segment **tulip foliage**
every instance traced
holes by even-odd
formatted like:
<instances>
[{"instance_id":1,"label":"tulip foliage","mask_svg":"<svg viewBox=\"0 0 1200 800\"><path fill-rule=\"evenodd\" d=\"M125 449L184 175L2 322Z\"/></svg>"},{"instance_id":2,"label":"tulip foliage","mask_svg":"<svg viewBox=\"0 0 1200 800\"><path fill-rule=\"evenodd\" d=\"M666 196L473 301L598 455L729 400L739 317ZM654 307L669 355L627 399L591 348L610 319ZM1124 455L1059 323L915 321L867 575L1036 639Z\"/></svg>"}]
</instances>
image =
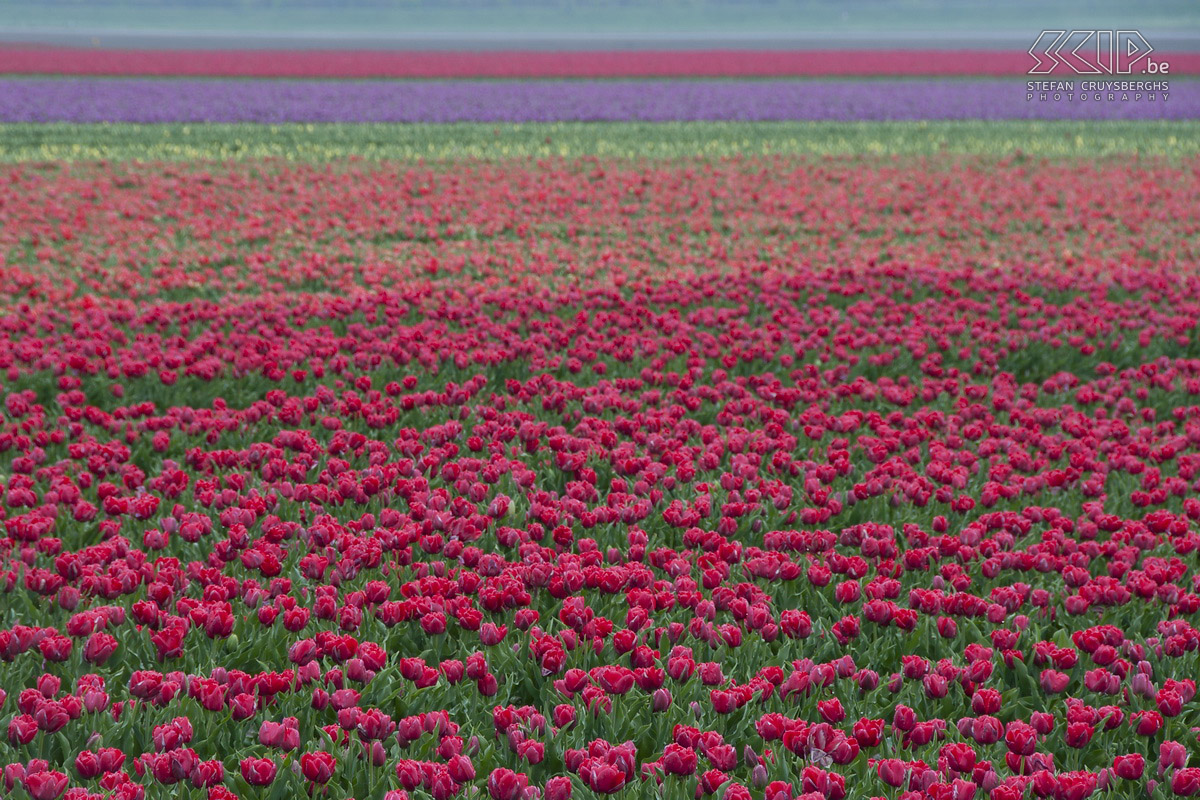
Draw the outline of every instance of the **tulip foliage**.
<instances>
[{"instance_id":1,"label":"tulip foliage","mask_svg":"<svg viewBox=\"0 0 1200 800\"><path fill-rule=\"evenodd\" d=\"M1197 161L1044 162L1018 158L746 158L649 162L610 159L306 166L271 160L238 163L11 165L1 171L0 514L0 793L33 798L474 798L517 800L617 797L941 800L1197 795L1200 499L1200 296Z\"/></svg>"}]
</instances>

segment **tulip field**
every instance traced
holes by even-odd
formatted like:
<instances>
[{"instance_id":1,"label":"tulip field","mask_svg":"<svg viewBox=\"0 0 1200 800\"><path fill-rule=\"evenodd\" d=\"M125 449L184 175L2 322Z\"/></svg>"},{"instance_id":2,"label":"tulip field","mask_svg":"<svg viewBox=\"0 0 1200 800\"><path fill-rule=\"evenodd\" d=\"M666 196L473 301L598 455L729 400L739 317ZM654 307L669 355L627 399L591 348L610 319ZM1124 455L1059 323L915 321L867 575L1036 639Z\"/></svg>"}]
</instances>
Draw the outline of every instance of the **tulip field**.
<instances>
[{"instance_id":1,"label":"tulip field","mask_svg":"<svg viewBox=\"0 0 1200 800\"><path fill-rule=\"evenodd\" d=\"M213 82L162 83L183 93L157 101L152 78L4 78L0 93L0 795L25 800L285 800L596 800L973 800L1200 797L1200 128L1183 80L1170 115L1129 109L1095 119L879 122L863 115L704 117L604 83L611 121L529 113L526 93L560 91L562 84L499 85L455 84L465 114L436 116L445 98L419 84L356 84L364 96L326 102L261 75L232 100ZM386 91L426 92L404 128L370 96ZM193 119L189 91L260 112ZM679 98L729 87L659 81L652 91ZM959 116L988 120L984 102Z\"/></svg>"}]
</instances>

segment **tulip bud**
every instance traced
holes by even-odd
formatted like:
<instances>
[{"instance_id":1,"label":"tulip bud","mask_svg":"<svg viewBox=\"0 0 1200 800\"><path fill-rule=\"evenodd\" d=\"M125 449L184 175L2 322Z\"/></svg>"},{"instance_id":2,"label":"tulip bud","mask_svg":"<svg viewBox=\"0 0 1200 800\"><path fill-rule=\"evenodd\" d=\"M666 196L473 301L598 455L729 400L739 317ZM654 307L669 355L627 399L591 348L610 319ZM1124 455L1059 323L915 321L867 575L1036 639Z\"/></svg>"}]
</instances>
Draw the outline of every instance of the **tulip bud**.
<instances>
[{"instance_id":1,"label":"tulip bud","mask_svg":"<svg viewBox=\"0 0 1200 800\"><path fill-rule=\"evenodd\" d=\"M860 691L864 692L873 691L878 687L880 679L878 673L870 669L862 669L857 674L857 681Z\"/></svg>"},{"instance_id":2,"label":"tulip bud","mask_svg":"<svg viewBox=\"0 0 1200 800\"><path fill-rule=\"evenodd\" d=\"M1130 684L1130 689L1134 695L1149 699L1154 699L1157 693L1153 683L1149 676L1145 673L1139 671L1133 675Z\"/></svg>"},{"instance_id":3,"label":"tulip bud","mask_svg":"<svg viewBox=\"0 0 1200 800\"><path fill-rule=\"evenodd\" d=\"M990 794L1001 783L999 776L995 770L990 769L983 774L980 784L980 788L986 793Z\"/></svg>"},{"instance_id":4,"label":"tulip bud","mask_svg":"<svg viewBox=\"0 0 1200 800\"><path fill-rule=\"evenodd\" d=\"M1186 748L1177 741L1167 740L1160 743L1159 755L1158 776L1161 780L1168 769L1181 769L1187 766L1188 756Z\"/></svg>"}]
</instances>

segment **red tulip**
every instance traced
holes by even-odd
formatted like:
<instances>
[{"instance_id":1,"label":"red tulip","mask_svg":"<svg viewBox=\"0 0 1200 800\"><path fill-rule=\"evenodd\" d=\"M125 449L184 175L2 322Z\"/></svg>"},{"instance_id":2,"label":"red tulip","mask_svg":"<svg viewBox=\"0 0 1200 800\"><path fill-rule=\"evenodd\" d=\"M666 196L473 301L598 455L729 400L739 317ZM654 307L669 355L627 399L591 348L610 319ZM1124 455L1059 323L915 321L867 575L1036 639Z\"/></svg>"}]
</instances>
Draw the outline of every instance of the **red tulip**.
<instances>
[{"instance_id":1,"label":"red tulip","mask_svg":"<svg viewBox=\"0 0 1200 800\"><path fill-rule=\"evenodd\" d=\"M554 708L553 713L554 723L557 727L564 728L574 723L576 716L575 709L572 705L560 704Z\"/></svg>"},{"instance_id":2,"label":"red tulip","mask_svg":"<svg viewBox=\"0 0 1200 800\"><path fill-rule=\"evenodd\" d=\"M224 779L224 767L221 761L213 759L198 762L189 775L192 785L198 788L209 788L219 785Z\"/></svg>"},{"instance_id":3,"label":"red tulip","mask_svg":"<svg viewBox=\"0 0 1200 800\"><path fill-rule=\"evenodd\" d=\"M243 778L252 786L265 786L271 784L275 778L277 770L276 763L272 759L248 757L240 760L240 770Z\"/></svg>"},{"instance_id":4,"label":"red tulip","mask_svg":"<svg viewBox=\"0 0 1200 800\"><path fill-rule=\"evenodd\" d=\"M25 789L34 800L54 800L65 792L69 780L66 774L55 771L42 771L34 773L26 774L23 783Z\"/></svg>"},{"instance_id":5,"label":"red tulip","mask_svg":"<svg viewBox=\"0 0 1200 800\"><path fill-rule=\"evenodd\" d=\"M97 778L101 773L101 764L99 755L95 751L86 750L80 752L75 758L74 763L75 769L80 778L87 780Z\"/></svg>"},{"instance_id":6,"label":"red tulip","mask_svg":"<svg viewBox=\"0 0 1200 800\"><path fill-rule=\"evenodd\" d=\"M1070 676L1064 673L1048 669L1041 672L1039 680L1043 691L1050 694L1055 694L1060 693L1066 690L1070 682Z\"/></svg>"},{"instance_id":7,"label":"red tulip","mask_svg":"<svg viewBox=\"0 0 1200 800\"><path fill-rule=\"evenodd\" d=\"M1094 727L1088 724L1081 722L1077 722L1068 724L1066 732L1066 743L1069 747L1076 748L1081 748L1087 745L1091 740L1094 733Z\"/></svg>"},{"instance_id":8,"label":"red tulip","mask_svg":"<svg viewBox=\"0 0 1200 800\"><path fill-rule=\"evenodd\" d=\"M51 635L41 640L38 646L42 655L47 661L56 662L62 662L67 660L70 656L73 647L73 643L69 638L59 635Z\"/></svg>"},{"instance_id":9,"label":"red tulip","mask_svg":"<svg viewBox=\"0 0 1200 800\"><path fill-rule=\"evenodd\" d=\"M1166 770L1179 769L1186 767L1188 759L1188 754L1186 748L1178 742L1171 740L1167 740L1160 743L1159 752L1158 777L1163 778Z\"/></svg>"},{"instance_id":10,"label":"red tulip","mask_svg":"<svg viewBox=\"0 0 1200 800\"><path fill-rule=\"evenodd\" d=\"M1182 768L1173 773L1170 780L1171 791L1177 796L1194 796L1200 793L1200 768Z\"/></svg>"},{"instance_id":11,"label":"red tulip","mask_svg":"<svg viewBox=\"0 0 1200 800\"><path fill-rule=\"evenodd\" d=\"M479 634L481 643L486 646L494 646L500 644L503 640L507 632L507 627L503 625L498 626L490 622L486 622L481 625L479 629Z\"/></svg>"},{"instance_id":12,"label":"red tulip","mask_svg":"<svg viewBox=\"0 0 1200 800\"><path fill-rule=\"evenodd\" d=\"M1163 720L1161 715L1155 711L1141 711L1133 713L1131 720L1138 735L1149 737L1153 736L1163 727Z\"/></svg>"},{"instance_id":13,"label":"red tulip","mask_svg":"<svg viewBox=\"0 0 1200 800\"><path fill-rule=\"evenodd\" d=\"M1141 778L1144 772L1144 759L1140 754L1135 753L1124 755L1114 757L1113 769L1114 773L1119 777L1126 780L1137 780Z\"/></svg>"},{"instance_id":14,"label":"red tulip","mask_svg":"<svg viewBox=\"0 0 1200 800\"><path fill-rule=\"evenodd\" d=\"M1011 753L1027 756L1034 752L1037 739L1036 731L1028 724L1018 721L1014 721L1007 726L1005 737L1005 743Z\"/></svg>"},{"instance_id":15,"label":"red tulip","mask_svg":"<svg viewBox=\"0 0 1200 800\"><path fill-rule=\"evenodd\" d=\"M256 710L256 701L253 695L242 693L232 697L230 703L231 714L234 720L243 720L253 716Z\"/></svg>"},{"instance_id":16,"label":"red tulip","mask_svg":"<svg viewBox=\"0 0 1200 800\"><path fill-rule=\"evenodd\" d=\"M84 659L90 663L101 665L105 663L117 649L118 643L117 639L109 634L102 632L96 632L91 635L84 646Z\"/></svg>"},{"instance_id":17,"label":"red tulip","mask_svg":"<svg viewBox=\"0 0 1200 800\"><path fill-rule=\"evenodd\" d=\"M906 779L907 770L906 766L903 762L896 759L885 759L878 762L877 767L877 772L879 779L889 786L897 787L902 786Z\"/></svg>"},{"instance_id":18,"label":"red tulip","mask_svg":"<svg viewBox=\"0 0 1200 800\"><path fill-rule=\"evenodd\" d=\"M549 779L545 785L544 794L545 800L571 800L572 790L572 785L570 779L565 776L557 776Z\"/></svg>"},{"instance_id":19,"label":"red tulip","mask_svg":"<svg viewBox=\"0 0 1200 800\"><path fill-rule=\"evenodd\" d=\"M327 752L320 751L301 754L300 763L301 772L305 779L313 783L322 785L328 783L332 776L337 763L335 758Z\"/></svg>"},{"instance_id":20,"label":"red tulip","mask_svg":"<svg viewBox=\"0 0 1200 800\"><path fill-rule=\"evenodd\" d=\"M38 731L38 724L31 715L23 714L13 718L10 722L8 728L8 739L14 745L25 745L31 743Z\"/></svg>"},{"instance_id":21,"label":"red tulip","mask_svg":"<svg viewBox=\"0 0 1200 800\"><path fill-rule=\"evenodd\" d=\"M476 775L476 771L474 766L470 759L466 756L461 754L457 754L447 759L447 770L451 778L458 783L467 783L475 779Z\"/></svg>"},{"instance_id":22,"label":"red tulip","mask_svg":"<svg viewBox=\"0 0 1200 800\"><path fill-rule=\"evenodd\" d=\"M1158 692L1155 699L1156 704L1160 713L1166 717L1173 717L1177 716L1181 713L1183 705L1183 699L1177 691L1168 689L1163 689Z\"/></svg>"},{"instance_id":23,"label":"red tulip","mask_svg":"<svg viewBox=\"0 0 1200 800\"><path fill-rule=\"evenodd\" d=\"M974 769L976 762L976 754L973 748L964 743L951 743L942 747L941 754L945 756L951 769L959 773L968 773Z\"/></svg>"},{"instance_id":24,"label":"red tulip","mask_svg":"<svg viewBox=\"0 0 1200 800\"><path fill-rule=\"evenodd\" d=\"M625 772L607 763L601 762L593 765L587 772L585 779L592 790L602 794L613 794L622 788L627 780Z\"/></svg>"},{"instance_id":25,"label":"red tulip","mask_svg":"<svg viewBox=\"0 0 1200 800\"><path fill-rule=\"evenodd\" d=\"M505 768L497 768L490 773L487 782L488 793L493 800L517 800L528 784L528 777L522 773L517 773Z\"/></svg>"},{"instance_id":26,"label":"red tulip","mask_svg":"<svg viewBox=\"0 0 1200 800\"><path fill-rule=\"evenodd\" d=\"M691 775L696 771L697 763L697 757L694 750L673 743L667 745L664 749L660 762L666 773L673 775Z\"/></svg>"}]
</instances>

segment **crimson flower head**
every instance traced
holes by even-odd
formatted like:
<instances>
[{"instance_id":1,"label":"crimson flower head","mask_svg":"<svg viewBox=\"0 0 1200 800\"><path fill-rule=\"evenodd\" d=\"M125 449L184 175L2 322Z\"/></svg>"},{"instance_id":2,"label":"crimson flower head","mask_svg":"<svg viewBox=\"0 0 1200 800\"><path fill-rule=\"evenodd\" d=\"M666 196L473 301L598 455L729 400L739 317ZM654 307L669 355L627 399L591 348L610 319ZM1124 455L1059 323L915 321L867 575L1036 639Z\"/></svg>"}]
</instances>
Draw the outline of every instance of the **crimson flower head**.
<instances>
[{"instance_id":1,"label":"crimson flower head","mask_svg":"<svg viewBox=\"0 0 1200 800\"><path fill-rule=\"evenodd\" d=\"M254 715L256 708L256 700L253 695L246 693L241 693L232 697L230 701L230 708L233 719L238 720L244 720Z\"/></svg>"},{"instance_id":2,"label":"crimson flower head","mask_svg":"<svg viewBox=\"0 0 1200 800\"><path fill-rule=\"evenodd\" d=\"M1066 735L1066 743L1069 747L1076 748L1081 748L1085 746L1090 742L1095 731L1094 727L1084 722L1075 722L1067 724Z\"/></svg>"},{"instance_id":3,"label":"crimson flower head","mask_svg":"<svg viewBox=\"0 0 1200 800\"><path fill-rule=\"evenodd\" d=\"M26 790L34 800L55 800L65 792L69 779L65 773L54 771L41 771L34 773L26 774L23 783Z\"/></svg>"},{"instance_id":4,"label":"crimson flower head","mask_svg":"<svg viewBox=\"0 0 1200 800\"><path fill-rule=\"evenodd\" d=\"M889 786L898 787L902 785L906 780L907 766L904 762L897 759L883 759L878 762L876 766L877 774L880 780Z\"/></svg>"},{"instance_id":5,"label":"crimson flower head","mask_svg":"<svg viewBox=\"0 0 1200 800\"><path fill-rule=\"evenodd\" d=\"M910 732L915 726L917 721L915 713L911 708L904 705L897 705L893 713L893 727L902 732Z\"/></svg>"},{"instance_id":6,"label":"crimson flower head","mask_svg":"<svg viewBox=\"0 0 1200 800\"><path fill-rule=\"evenodd\" d=\"M603 794L611 794L617 792L624 786L627 779L625 771L607 762L596 759L590 759L580 770L581 775L593 791Z\"/></svg>"},{"instance_id":7,"label":"crimson flower head","mask_svg":"<svg viewBox=\"0 0 1200 800\"><path fill-rule=\"evenodd\" d=\"M507 625L497 625L491 622L485 622L480 626L479 633L479 637L482 644L486 646L494 646L500 644L507 634Z\"/></svg>"},{"instance_id":8,"label":"crimson flower head","mask_svg":"<svg viewBox=\"0 0 1200 800\"><path fill-rule=\"evenodd\" d=\"M1005 743L1011 753L1018 755L1025 756L1033 754L1036 748L1037 734L1036 730L1029 724L1016 720L1008 724L1005 734Z\"/></svg>"},{"instance_id":9,"label":"crimson flower head","mask_svg":"<svg viewBox=\"0 0 1200 800\"><path fill-rule=\"evenodd\" d=\"M522 773L518 773L506 768L497 768L491 772L486 783L491 800L518 800L528 784L528 777Z\"/></svg>"},{"instance_id":10,"label":"crimson flower head","mask_svg":"<svg viewBox=\"0 0 1200 800\"><path fill-rule=\"evenodd\" d=\"M966 743L951 743L942 747L941 754L945 757L950 768L959 773L968 773L974 769L976 762L976 754L974 749Z\"/></svg>"},{"instance_id":11,"label":"crimson flower head","mask_svg":"<svg viewBox=\"0 0 1200 800\"><path fill-rule=\"evenodd\" d=\"M207 787L211 788L220 784L224 779L224 765L220 760L212 759L211 760L198 762L191 772L190 777L192 784L198 788Z\"/></svg>"},{"instance_id":12,"label":"crimson flower head","mask_svg":"<svg viewBox=\"0 0 1200 800\"><path fill-rule=\"evenodd\" d=\"M337 763L335 757L324 751L319 751L312 753L304 753L300 758L301 774L309 781L316 784L326 784L331 778Z\"/></svg>"},{"instance_id":13,"label":"crimson flower head","mask_svg":"<svg viewBox=\"0 0 1200 800\"><path fill-rule=\"evenodd\" d=\"M853 737L858 743L861 748L877 747L882 740L885 723L883 719L872 719L864 717L855 722L852 729Z\"/></svg>"},{"instance_id":14,"label":"crimson flower head","mask_svg":"<svg viewBox=\"0 0 1200 800\"><path fill-rule=\"evenodd\" d=\"M258 758L248 757L240 761L240 770L243 778L252 786L265 786L271 784L276 777L277 767L274 761L268 758Z\"/></svg>"},{"instance_id":15,"label":"crimson flower head","mask_svg":"<svg viewBox=\"0 0 1200 800\"><path fill-rule=\"evenodd\" d=\"M661 760L661 765L667 774L684 776L693 774L697 767L697 756L693 748L680 746L679 744L671 743L664 748Z\"/></svg>"},{"instance_id":16,"label":"crimson flower head","mask_svg":"<svg viewBox=\"0 0 1200 800\"><path fill-rule=\"evenodd\" d=\"M733 692L722 690L714 690L710 692L710 698L714 711L720 714L725 714L732 713L737 707L737 697Z\"/></svg>"},{"instance_id":17,"label":"crimson flower head","mask_svg":"<svg viewBox=\"0 0 1200 800\"><path fill-rule=\"evenodd\" d=\"M631 690L635 683L635 676L632 670L619 666L610 665L597 668L593 676L598 684L606 693L620 695L625 694Z\"/></svg>"},{"instance_id":18,"label":"crimson flower head","mask_svg":"<svg viewBox=\"0 0 1200 800\"><path fill-rule=\"evenodd\" d=\"M1055 718L1053 714L1048 712L1033 712L1030 716L1030 724L1038 734L1043 736L1048 735L1054 730L1055 724Z\"/></svg>"},{"instance_id":19,"label":"crimson flower head","mask_svg":"<svg viewBox=\"0 0 1200 800\"><path fill-rule=\"evenodd\" d=\"M1158 692L1155 699L1158 710L1165 717L1173 717L1177 716L1181 713L1184 702L1179 692L1173 689L1168 689L1164 688Z\"/></svg>"},{"instance_id":20,"label":"crimson flower head","mask_svg":"<svg viewBox=\"0 0 1200 800\"><path fill-rule=\"evenodd\" d=\"M1144 758L1141 754L1134 753L1114 757L1113 770L1117 777L1127 780L1137 780L1141 778L1144 772L1145 762Z\"/></svg>"},{"instance_id":21,"label":"crimson flower head","mask_svg":"<svg viewBox=\"0 0 1200 800\"><path fill-rule=\"evenodd\" d=\"M567 704L559 704L553 710L553 717L555 726L562 728L569 726L575 721L576 715L576 711L574 706Z\"/></svg>"},{"instance_id":22,"label":"crimson flower head","mask_svg":"<svg viewBox=\"0 0 1200 800\"><path fill-rule=\"evenodd\" d=\"M571 800L572 792L572 786L570 778L565 776L557 776L549 779L546 784L543 795L546 800Z\"/></svg>"},{"instance_id":23,"label":"crimson flower head","mask_svg":"<svg viewBox=\"0 0 1200 800\"><path fill-rule=\"evenodd\" d=\"M38 724L30 714L21 714L11 720L8 727L8 739L14 745L23 745L31 743L38 731Z\"/></svg>"},{"instance_id":24,"label":"crimson flower head","mask_svg":"<svg viewBox=\"0 0 1200 800\"><path fill-rule=\"evenodd\" d=\"M1150 737L1154 736L1163 726L1163 717L1156 711L1147 710L1135 712L1131 717L1131 721L1137 734L1141 736Z\"/></svg>"},{"instance_id":25,"label":"crimson flower head","mask_svg":"<svg viewBox=\"0 0 1200 800\"><path fill-rule=\"evenodd\" d=\"M92 664L101 665L105 663L117 649L119 643L115 637L100 630L92 634L87 641L84 648L84 659Z\"/></svg>"},{"instance_id":26,"label":"crimson flower head","mask_svg":"<svg viewBox=\"0 0 1200 800\"><path fill-rule=\"evenodd\" d=\"M824 721L834 724L841 722L845 717L845 713L841 701L835 697L827 700L818 701L818 712Z\"/></svg>"},{"instance_id":27,"label":"crimson flower head","mask_svg":"<svg viewBox=\"0 0 1200 800\"><path fill-rule=\"evenodd\" d=\"M1170 778L1170 788L1173 793L1180 796L1194 796L1200 793L1200 768L1185 768L1177 770Z\"/></svg>"},{"instance_id":28,"label":"crimson flower head","mask_svg":"<svg viewBox=\"0 0 1200 800\"><path fill-rule=\"evenodd\" d=\"M74 766L79 777L86 780L98 777L102 773L100 757L96 752L89 750L85 750L78 753L74 761Z\"/></svg>"},{"instance_id":29,"label":"crimson flower head","mask_svg":"<svg viewBox=\"0 0 1200 800\"><path fill-rule=\"evenodd\" d=\"M1186 767L1188 760L1187 750L1181 743L1171 740L1167 740L1160 743L1159 754L1158 776L1161 780L1167 770L1174 769L1180 769Z\"/></svg>"}]
</instances>

